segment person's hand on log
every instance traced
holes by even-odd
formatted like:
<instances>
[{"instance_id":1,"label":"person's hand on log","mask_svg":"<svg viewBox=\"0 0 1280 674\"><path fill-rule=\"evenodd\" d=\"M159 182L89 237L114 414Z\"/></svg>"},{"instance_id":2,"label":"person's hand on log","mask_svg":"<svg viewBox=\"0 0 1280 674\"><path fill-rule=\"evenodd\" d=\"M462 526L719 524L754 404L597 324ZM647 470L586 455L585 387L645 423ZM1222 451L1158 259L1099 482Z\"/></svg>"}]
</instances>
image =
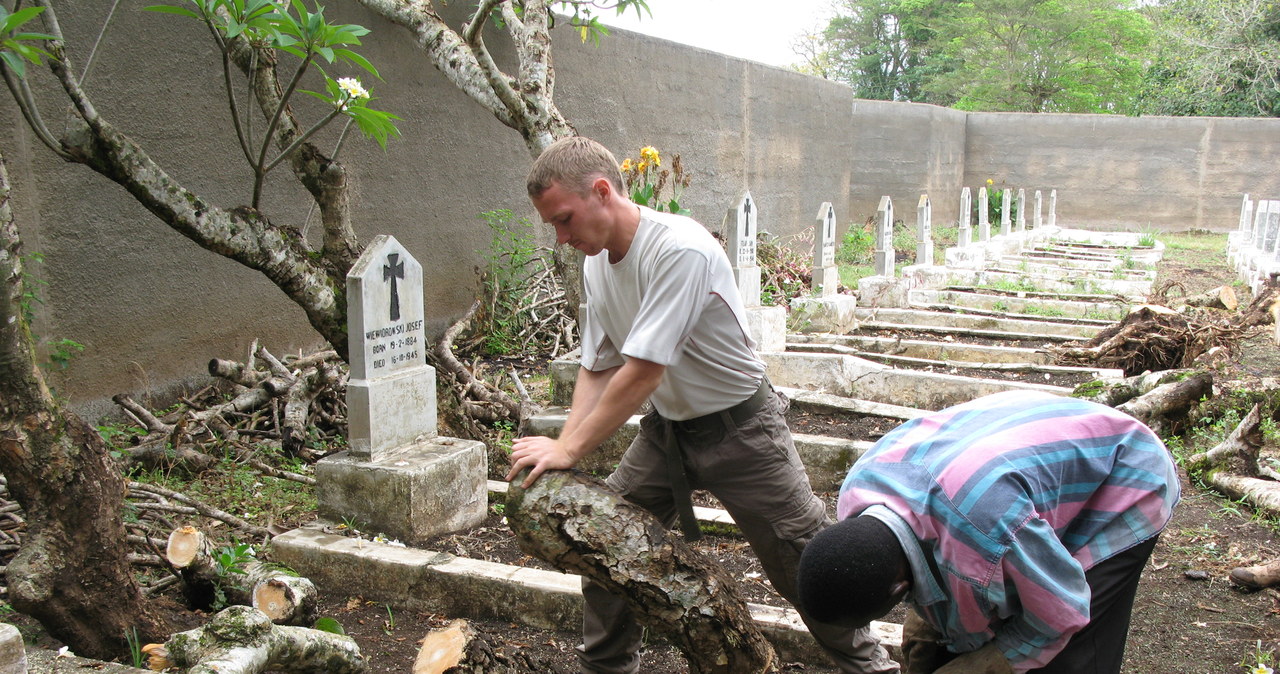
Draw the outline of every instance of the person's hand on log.
<instances>
[{"instance_id":1,"label":"person's hand on log","mask_svg":"<svg viewBox=\"0 0 1280 674\"><path fill-rule=\"evenodd\" d=\"M945 645L941 643L943 636L931 625L918 615L914 609L910 609L903 623L901 652L903 672L907 674L930 674L939 668L948 658Z\"/></svg>"},{"instance_id":2,"label":"person's hand on log","mask_svg":"<svg viewBox=\"0 0 1280 674\"><path fill-rule=\"evenodd\" d=\"M990 643L972 652L962 654L936 670L934 674L1012 674L1013 670L1009 661L1006 657L994 643Z\"/></svg>"},{"instance_id":3,"label":"person's hand on log","mask_svg":"<svg viewBox=\"0 0 1280 674\"><path fill-rule=\"evenodd\" d=\"M567 470L576 465L577 459L563 445L560 440L542 436L529 436L515 439L512 444L511 460L512 466L505 479L510 483L525 467L531 470L521 486L528 489L544 471L549 470Z\"/></svg>"}]
</instances>

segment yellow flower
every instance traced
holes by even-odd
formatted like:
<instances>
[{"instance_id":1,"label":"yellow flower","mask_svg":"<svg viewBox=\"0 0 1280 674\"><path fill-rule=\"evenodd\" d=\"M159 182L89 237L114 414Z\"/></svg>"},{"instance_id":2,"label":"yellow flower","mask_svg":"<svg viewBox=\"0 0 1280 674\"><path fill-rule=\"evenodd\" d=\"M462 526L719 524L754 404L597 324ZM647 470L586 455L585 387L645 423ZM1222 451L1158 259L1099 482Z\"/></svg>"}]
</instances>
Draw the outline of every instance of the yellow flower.
<instances>
[{"instance_id":1,"label":"yellow flower","mask_svg":"<svg viewBox=\"0 0 1280 674\"><path fill-rule=\"evenodd\" d=\"M1252 669L1251 674L1273 674L1273 669L1265 664L1260 663Z\"/></svg>"},{"instance_id":2,"label":"yellow flower","mask_svg":"<svg viewBox=\"0 0 1280 674\"><path fill-rule=\"evenodd\" d=\"M624 173L629 173L632 169L632 161L629 157L622 162L620 167L620 171Z\"/></svg>"},{"instance_id":3,"label":"yellow flower","mask_svg":"<svg viewBox=\"0 0 1280 674\"><path fill-rule=\"evenodd\" d=\"M646 171L648 167L648 163L642 159L638 164L637 169L638 172L642 173Z\"/></svg>"},{"instance_id":4,"label":"yellow flower","mask_svg":"<svg viewBox=\"0 0 1280 674\"><path fill-rule=\"evenodd\" d=\"M993 185L994 181L990 178L986 180L986 184L989 186Z\"/></svg>"},{"instance_id":5,"label":"yellow flower","mask_svg":"<svg viewBox=\"0 0 1280 674\"><path fill-rule=\"evenodd\" d=\"M641 149L640 152L642 162L648 162L655 166L660 166L661 164L660 157L657 149L651 146L646 146Z\"/></svg>"}]
</instances>

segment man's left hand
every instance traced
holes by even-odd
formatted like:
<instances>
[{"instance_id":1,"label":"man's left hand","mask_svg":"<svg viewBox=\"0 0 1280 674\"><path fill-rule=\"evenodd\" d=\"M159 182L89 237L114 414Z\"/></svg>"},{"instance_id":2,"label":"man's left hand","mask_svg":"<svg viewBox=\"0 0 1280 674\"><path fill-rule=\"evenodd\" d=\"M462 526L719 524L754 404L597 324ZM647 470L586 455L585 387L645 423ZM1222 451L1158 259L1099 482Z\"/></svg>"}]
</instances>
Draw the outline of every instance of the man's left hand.
<instances>
[{"instance_id":1,"label":"man's left hand","mask_svg":"<svg viewBox=\"0 0 1280 674\"><path fill-rule=\"evenodd\" d=\"M547 470L568 470L578 463L564 447L559 440L541 436L529 436L515 439L512 444L511 462L512 466L505 479L510 482L526 467L530 468L530 474L521 485L524 489L532 486L539 476Z\"/></svg>"}]
</instances>

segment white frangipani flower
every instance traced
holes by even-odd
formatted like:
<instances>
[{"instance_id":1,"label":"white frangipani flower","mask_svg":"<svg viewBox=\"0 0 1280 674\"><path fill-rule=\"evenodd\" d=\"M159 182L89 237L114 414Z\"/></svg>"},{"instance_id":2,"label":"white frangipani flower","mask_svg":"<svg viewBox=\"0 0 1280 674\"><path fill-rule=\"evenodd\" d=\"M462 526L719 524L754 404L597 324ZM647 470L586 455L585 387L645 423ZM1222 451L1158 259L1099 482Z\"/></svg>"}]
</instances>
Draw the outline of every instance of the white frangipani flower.
<instances>
[{"instance_id":1,"label":"white frangipani flower","mask_svg":"<svg viewBox=\"0 0 1280 674\"><path fill-rule=\"evenodd\" d=\"M337 85L340 90L345 93L348 99L355 100L367 99L370 95L357 78L345 77L337 80Z\"/></svg>"}]
</instances>

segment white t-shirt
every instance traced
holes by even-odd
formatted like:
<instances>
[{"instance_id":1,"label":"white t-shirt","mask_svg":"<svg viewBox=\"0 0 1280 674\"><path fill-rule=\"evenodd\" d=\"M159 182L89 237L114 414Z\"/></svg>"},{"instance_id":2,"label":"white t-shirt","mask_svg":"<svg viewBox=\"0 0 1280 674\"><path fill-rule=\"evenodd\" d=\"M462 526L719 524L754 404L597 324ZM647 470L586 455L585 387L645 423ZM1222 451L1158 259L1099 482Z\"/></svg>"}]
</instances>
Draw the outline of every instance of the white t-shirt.
<instances>
[{"instance_id":1,"label":"white t-shirt","mask_svg":"<svg viewBox=\"0 0 1280 674\"><path fill-rule=\"evenodd\" d=\"M607 250L584 260L584 283L587 311L582 331L582 366L594 372L623 365L625 355L668 366L664 378L650 399L663 418L683 420L722 410L749 398L756 390L765 371L746 328L744 309L726 253L713 236L694 219L640 208L640 224L628 251L620 263L610 264Z\"/></svg>"}]
</instances>

